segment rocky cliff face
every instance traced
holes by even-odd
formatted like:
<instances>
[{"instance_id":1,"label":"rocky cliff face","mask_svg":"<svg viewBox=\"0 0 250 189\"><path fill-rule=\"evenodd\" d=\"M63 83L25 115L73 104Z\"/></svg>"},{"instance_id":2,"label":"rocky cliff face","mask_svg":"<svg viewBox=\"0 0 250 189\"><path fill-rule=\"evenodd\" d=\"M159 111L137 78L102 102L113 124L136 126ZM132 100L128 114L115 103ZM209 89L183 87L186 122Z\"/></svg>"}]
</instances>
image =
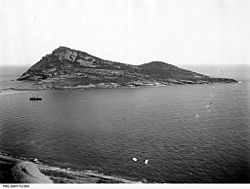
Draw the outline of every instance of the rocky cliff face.
<instances>
[{"instance_id":1,"label":"rocky cliff face","mask_svg":"<svg viewBox=\"0 0 250 189\"><path fill-rule=\"evenodd\" d=\"M46 88L49 89L80 88L99 87L125 87L148 86L162 86L172 84L197 84L219 82L225 82L227 83L238 82L232 79L220 78L212 78L208 76L183 69L173 65L162 62L156 61L144 64L138 66L105 60L91 55L87 53L65 47L59 47L50 54L45 56L22 75L18 80L24 80L35 81L36 86L42 89Z\"/></svg>"}]
</instances>

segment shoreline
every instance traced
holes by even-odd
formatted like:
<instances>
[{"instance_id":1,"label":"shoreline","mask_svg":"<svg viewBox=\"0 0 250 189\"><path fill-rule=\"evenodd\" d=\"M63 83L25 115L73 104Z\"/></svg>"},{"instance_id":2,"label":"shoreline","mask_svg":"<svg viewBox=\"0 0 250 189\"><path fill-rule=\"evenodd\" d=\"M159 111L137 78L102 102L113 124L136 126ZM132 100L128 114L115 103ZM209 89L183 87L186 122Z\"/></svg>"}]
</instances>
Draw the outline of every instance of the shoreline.
<instances>
[{"instance_id":1,"label":"shoreline","mask_svg":"<svg viewBox=\"0 0 250 189\"><path fill-rule=\"evenodd\" d=\"M45 87L42 85L37 85L37 83L32 81L20 81L22 82L26 82L34 84L34 85L29 88L23 88L13 87L5 88L0 90L0 94L5 92L4 91L10 92L13 91L37 91L56 90L76 90L103 89L129 89L148 88L155 88L173 86L186 86L201 85L205 85L224 84L239 84L243 83L242 81L232 82L217 82L197 83L173 83L165 84L153 85L155 84L147 85L133 85L119 86L115 86L111 84L92 85L90 88L88 85L76 86L61 86L63 87L54 86L49 88Z\"/></svg>"},{"instance_id":2,"label":"shoreline","mask_svg":"<svg viewBox=\"0 0 250 189\"><path fill-rule=\"evenodd\" d=\"M142 182L130 180L123 178L110 175L106 175L97 171L93 170L77 170L69 168L63 168L47 165L44 164L37 159L36 158L32 158L18 157L10 155L9 154L0 152L0 164L1 168L0 173L0 183L13 183L10 174L12 167L18 163L23 162L29 162L34 164L37 166L41 173L48 177L55 183L77 183L81 184L88 183L140 183Z\"/></svg>"}]
</instances>

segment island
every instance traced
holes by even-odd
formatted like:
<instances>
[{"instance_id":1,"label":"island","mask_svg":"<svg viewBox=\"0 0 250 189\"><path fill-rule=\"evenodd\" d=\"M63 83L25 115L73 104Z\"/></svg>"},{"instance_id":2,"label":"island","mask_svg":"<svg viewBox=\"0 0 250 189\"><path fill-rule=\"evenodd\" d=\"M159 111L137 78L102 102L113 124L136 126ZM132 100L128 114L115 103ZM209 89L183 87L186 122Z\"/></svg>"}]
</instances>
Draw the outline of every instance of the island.
<instances>
[{"instance_id":1,"label":"island","mask_svg":"<svg viewBox=\"0 0 250 189\"><path fill-rule=\"evenodd\" d=\"M180 85L185 84L198 84L221 83L236 83L237 81L233 79L223 78L216 78L184 69L178 67L174 65L159 61L154 61L138 65L127 64L103 59L97 57L81 51L62 46L54 50L52 53L45 56L39 61L31 67L16 80L34 82L34 89L75 89L98 88L116 88L125 87L132 88L145 86L153 87L166 86L176 84Z\"/></svg>"}]
</instances>

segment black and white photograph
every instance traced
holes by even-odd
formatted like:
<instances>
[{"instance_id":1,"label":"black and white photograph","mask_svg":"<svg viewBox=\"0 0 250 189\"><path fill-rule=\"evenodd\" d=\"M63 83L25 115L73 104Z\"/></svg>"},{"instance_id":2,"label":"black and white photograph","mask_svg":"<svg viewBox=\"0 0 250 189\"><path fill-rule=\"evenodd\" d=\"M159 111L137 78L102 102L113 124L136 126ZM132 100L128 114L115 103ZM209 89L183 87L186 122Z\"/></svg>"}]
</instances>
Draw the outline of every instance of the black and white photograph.
<instances>
[{"instance_id":1,"label":"black and white photograph","mask_svg":"<svg viewBox=\"0 0 250 189\"><path fill-rule=\"evenodd\" d=\"M187 187L191 184L217 185L232 184L247 186L250 182L250 0L54 0L0 0L0 185L4 188L30 188L47 184L46 187L61 186L115 186L135 187L183 184Z\"/></svg>"}]
</instances>

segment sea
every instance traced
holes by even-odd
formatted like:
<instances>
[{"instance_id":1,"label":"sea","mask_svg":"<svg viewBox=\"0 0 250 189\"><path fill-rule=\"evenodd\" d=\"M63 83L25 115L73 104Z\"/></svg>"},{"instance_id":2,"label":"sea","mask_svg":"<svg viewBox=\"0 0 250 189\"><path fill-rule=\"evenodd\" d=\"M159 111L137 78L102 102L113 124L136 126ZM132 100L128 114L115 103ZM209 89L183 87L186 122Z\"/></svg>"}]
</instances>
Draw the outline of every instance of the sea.
<instances>
[{"instance_id":1,"label":"sea","mask_svg":"<svg viewBox=\"0 0 250 189\"><path fill-rule=\"evenodd\" d=\"M250 71L249 66L243 65L226 66L222 65L206 66L194 65L185 68L216 77L224 77L237 79L240 83L192 85L175 85L163 87L122 88L112 89L47 90L36 91L24 90L13 91L12 88L28 88L32 83L16 81L17 77L21 75L28 67L5 66L0 68L0 152L17 157L36 158L41 162L47 165L78 170L94 170L104 174L139 181L154 183L250 183ZM42 101L33 102L28 99L34 95L42 96Z\"/></svg>"}]
</instances>

